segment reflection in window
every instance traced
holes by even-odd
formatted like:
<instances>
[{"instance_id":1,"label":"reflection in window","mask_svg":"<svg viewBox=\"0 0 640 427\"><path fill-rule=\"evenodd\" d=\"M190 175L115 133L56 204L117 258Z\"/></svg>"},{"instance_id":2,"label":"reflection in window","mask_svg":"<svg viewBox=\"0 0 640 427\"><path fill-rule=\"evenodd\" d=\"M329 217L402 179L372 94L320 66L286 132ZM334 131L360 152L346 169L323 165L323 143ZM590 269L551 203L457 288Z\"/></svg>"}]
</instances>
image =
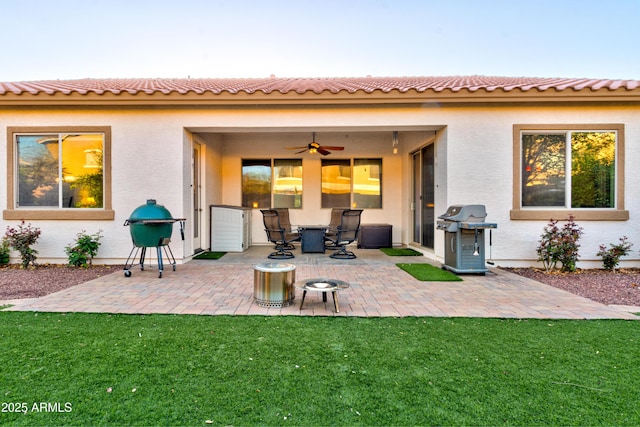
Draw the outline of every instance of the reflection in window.
<instances>
[{"instance_id":1,"label":"reflection in window","mask_svg":"<svg viewBox=\"0 0 640 427\"><path fill-rule=\"evenodd\" d=\"M382 159L355 159L353 170L353 201L354 207L361 208L382 208L381 189L381 173Z\"/></svg>"},{"instance_id":2,"label":"reflection in window","mask_svg":"<svg viewBox=\"0 0 640 427\"><path fill-rule=\"evenodd\" d=\"M302 208L302 159L277 159L273 160L267 159L244 159L242 163L242 206L257 209L282 208Z\"/></svg>"},{"instance_id":3,"label":"reflection in window","mask_svg":"<svg viewBox=\"0 0 640 427\"><path fill-rule=\"evenodd\" d=\"M276 159L274 162L274 175L273 204L274 208L302 208L302 159L283 159L285 160Z\"/></svg>"},{"instance_id":4,"label":"reflection in window","mask_svg":"<svg viewBox=\"0 0 640 427\"><path fill-rule=\"evenodd\" d=\"M522 207L615 208L615 164L616 132L586 132L539 133L522 135Z\"/></svg>"},{"instance_id":5,"label":"reflection in window","mask_svg":"<svg viewBox=\"0 0 640 427\"><path fill-rule=\"evenodd\" d=\"M103 163L104 135L99 133L89 133L85 134L62 134L16 135L18 180L17 207L74 208L104 208L104 198L103 194L104 184Z\"/></svg>"},{"instance_id":6,"label":"reflection in window","mask_svg":"<svg viewBox=\"0 0 640 427\"><path fill-rule=\"evenodd\" d=\"M566 134L562 134L547 134L523 135L523 164L522 168L523 172L522 182L523 194L523 206L565 206L565 156Z\"/></svg>"},{"instance_id":7,"label":"reflection in window","mask_svg":"<svg viewBox=\"0 0 640 427\"><path fill-rule=\"evenodd\" d=\"M572 171L571 206L575 208L615 208L615 158L616 136L614 132L575 132L571 134Z\"/></svg>"},{"instance_id":8,"label":"reflection in window","mask_svg":"<svg viewBox=\"0 0 640 427\"><path fill-rule=\"evenodd\" d=\"M242 206L247 207L251 207L257 209L267 209L271 207L271 167L270 160L242 160Z\"/></svg>"},{"instance_id":9,"label":"reflection in window","mask_svg":"<svg viewBox=\"0 0 640 427\"><path fill-rule=\"evenodd\" d=\"M323 159L321 169L321 190L322 192L321 203L322 208L337 208L341 207L348 208L351 204L351 168L349 159Z\"/></svg>"},{"instance_id":10,"label":"reflection in window","mask_svg":"<svg viewBox=\"0 0 640 427\"><path fill-rule=\"evenodd\" d=\"M381 178L382 174L382 159L353 159L353 167L350 159L322 159L322 208L342 207L363 208L382 208Z\"/></svg>"}]
</instances>

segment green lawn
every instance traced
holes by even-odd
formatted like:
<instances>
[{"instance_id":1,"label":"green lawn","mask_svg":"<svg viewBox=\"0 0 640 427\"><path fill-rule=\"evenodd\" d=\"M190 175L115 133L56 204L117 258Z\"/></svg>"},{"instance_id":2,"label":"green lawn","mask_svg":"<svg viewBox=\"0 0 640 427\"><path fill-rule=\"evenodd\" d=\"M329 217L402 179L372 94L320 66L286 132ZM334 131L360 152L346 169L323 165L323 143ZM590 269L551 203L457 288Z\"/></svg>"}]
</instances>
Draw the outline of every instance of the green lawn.
<instances>
[{"instance_id":1,"label":"green lawn","mask_svg":"<svg viewBox=\"0 0 640 427\"><path fill-rule=\"evenodd\" d=\"M395 425L543 425L634 426L640 424L640 347L640 323L629 321L550 321L449 318L358 318L197 316L18 313L0 311L0 391L2 398L1 425L241 425L246 426ZM25 414L6 412L25 408Z\"/></svg>"}]
</instances>

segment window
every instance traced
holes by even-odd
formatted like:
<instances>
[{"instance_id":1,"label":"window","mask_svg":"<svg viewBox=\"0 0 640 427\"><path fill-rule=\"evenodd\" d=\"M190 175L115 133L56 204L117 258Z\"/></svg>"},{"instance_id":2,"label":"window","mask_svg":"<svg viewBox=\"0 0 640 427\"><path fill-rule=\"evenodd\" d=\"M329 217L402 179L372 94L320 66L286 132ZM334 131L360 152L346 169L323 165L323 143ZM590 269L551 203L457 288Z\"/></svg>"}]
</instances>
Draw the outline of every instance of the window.
<instances>
[{"instance_id":1,"label":"window","mask_svg":"<svg viewBox=\"0 0 640 427\"><path fill-rule=\"evenodd\" d=\"M45 128L9 128L8 147L8 208L3 215L5 219L113 219L110 196L110 133L108 128L91 128L84 127L75 129Z\"/></svg>"},{"instance_id":2,"label":"window","mask_svg":"<svg viewBox=\"0 0 640 427\"><path fill-rule=\"evenodd\" d=\"M622 125L584 126L571 127L549 126L514 127L514 141L517 136L516 151L518 164L514 168L518 174L516 179L517 195L514 189L514 209L512 213L512 219L562 219L570 213L577 219L628 219L628 214L623 209L623 166L622 155L624 153Z\"/></svg>"},{"instance_id":3,"label":"window","mask_svg":"<svg viewBox=\"0 0 640 427\"><path fill-rule=\"evenodd\" d=\"M351 206L351 175L350 160L346 159L339 160L329 159L323 159L321 170L321 185L322 191L321 204L322 208L347 207Z\"/></svg>"},{"instance_id":4,"label":"window","mask_svg":"<svg viewBox=\"0 0 640 427\"><path fill-rule=\"evenodd\" d=\"M271 160L265 159L258 160L244 159L242 163L242 206L262 209L271 208L302 208L302 159L279 159Z\"/></svg>"},{"instance_id":5,"label":"window","mask_svg":"<svg viewBox=\"0 0 640 427\"><path fill-rule=\"evenodd\" d=\"M302 208L302 159L289 159L281 160L275 159L274 164L273 206L276 208Z\"/></svg>"},{"instance_id":6,"label":"window","mask_svg":"<svg viewBox=\"0 0 640 427\"><path fill-rule=\"evenodd\" d=\"M242 206L246 207L261 208L265 209L271 207L271 165L269 160L242 160Z\"/></svg>"},{"instance_id":7,"label":"window","mask_svg":"<svg viewBox=\"0 0 640 427\"><path fill-rule=\"evenodd\" d=\"M356 159L352 161L348 159L322 159L322 208L342 207L363 208L382 208L381 182L382 170L382 159Z\"/></svg>"}]
</instances>

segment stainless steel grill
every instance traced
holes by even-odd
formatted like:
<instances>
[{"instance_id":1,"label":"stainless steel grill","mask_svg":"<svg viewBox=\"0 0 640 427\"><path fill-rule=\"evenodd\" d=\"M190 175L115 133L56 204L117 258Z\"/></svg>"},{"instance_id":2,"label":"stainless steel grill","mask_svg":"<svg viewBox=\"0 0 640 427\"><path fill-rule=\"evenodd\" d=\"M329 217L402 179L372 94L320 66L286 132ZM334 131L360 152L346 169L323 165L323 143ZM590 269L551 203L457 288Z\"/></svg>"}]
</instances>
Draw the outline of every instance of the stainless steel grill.
<instances>
[{"instance_id":1,"label":"stainless steel grill","mask_svg":"<svg viewBox=\"0 0 640 427\"><path fill-rule=\"evenodd\" d=\"M446 212L438 217L437 229L445 231L445 261L443 267L456 273L478 273L483 274L487 272L485 257L484 229L497 228L497 223L485 222L487 214L484 205L451 205Z\"/></svg>"}]
</instances>

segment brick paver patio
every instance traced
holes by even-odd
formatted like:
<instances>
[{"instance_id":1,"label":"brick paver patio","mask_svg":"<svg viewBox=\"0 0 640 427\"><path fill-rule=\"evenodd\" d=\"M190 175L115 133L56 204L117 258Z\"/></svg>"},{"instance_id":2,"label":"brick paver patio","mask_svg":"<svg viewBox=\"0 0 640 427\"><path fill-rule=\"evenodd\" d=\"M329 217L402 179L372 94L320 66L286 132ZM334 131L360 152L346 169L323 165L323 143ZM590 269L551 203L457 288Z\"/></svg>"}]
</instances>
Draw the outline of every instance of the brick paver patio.
<instances>
[{"instance_id":1,"label":"brick paver patio","mask_svg":"<svg viewBox=\"0 0 640 427\"><path fill-rule=\"evenodd\" d=\"M218 260L194 260L178 266L175 272L165 266L163 277L159 279L156 268L132 269L132 276L127 278L121 273L115 273L41 298L10 301L14 305L6 310L21 311L86 312L146 314L151 313L214 315L273 315L389 317L418 316L571 319L640 319L631 313L635 309L607 306L501 270L493 269L485 275L462 275L463 282L420 282L395 266L397 262L430 262L424 257L390 257L375 249L355 249L358 258L351 260L333 260L326 254L301 254L299 248L294 251L296 258L285 261L296 265L296 281L321 276L350 282L350 288L339 292L340 312L334 313L331 296L324 304L320 294L308 293L302 311L300 307L301 291L297 293L293 305L282 308L264 308L257 305L253 297L253 265L264 262L273 262L265 256L271 251L271 247L253 247L243 253L229 253Z\"/></svg>"}]
</instances>

